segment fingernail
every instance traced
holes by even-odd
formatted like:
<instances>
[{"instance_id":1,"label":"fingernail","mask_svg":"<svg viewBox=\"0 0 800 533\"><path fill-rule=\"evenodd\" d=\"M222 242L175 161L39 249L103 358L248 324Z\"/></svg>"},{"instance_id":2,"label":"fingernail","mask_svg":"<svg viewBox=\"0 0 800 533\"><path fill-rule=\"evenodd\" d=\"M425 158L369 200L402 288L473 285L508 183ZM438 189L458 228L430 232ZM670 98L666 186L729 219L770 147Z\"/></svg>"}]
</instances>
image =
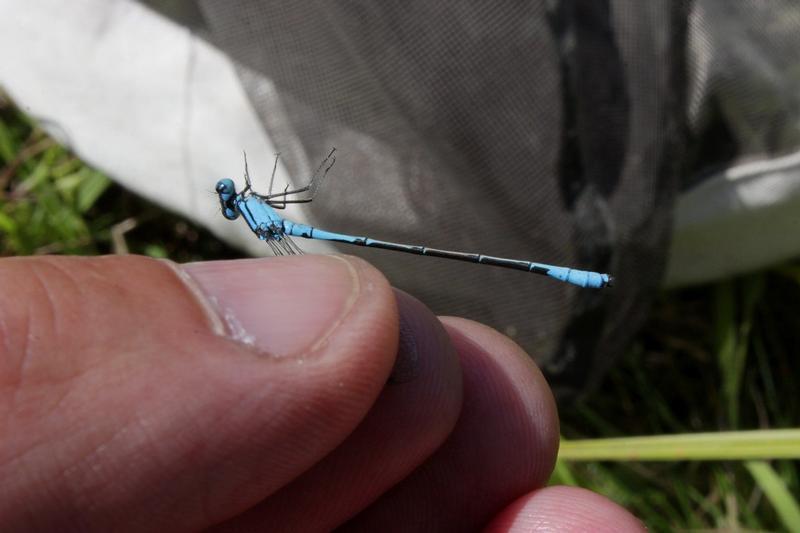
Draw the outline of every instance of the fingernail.
<instances>
[{"instance_id":1,"label":"fingernail","mask_svg":"<svg viewBox=\"0 0 800 533\"><path fill-rule=\"evenodd\" d=\"M238 341L275 356L288 356L312 349L331 334L349 311L359 292L358 274L354 266L345 258L337 256L307 256L208 262L183 265L183 269L224 323L227 335Z\"/></svg>"}]
</instances>

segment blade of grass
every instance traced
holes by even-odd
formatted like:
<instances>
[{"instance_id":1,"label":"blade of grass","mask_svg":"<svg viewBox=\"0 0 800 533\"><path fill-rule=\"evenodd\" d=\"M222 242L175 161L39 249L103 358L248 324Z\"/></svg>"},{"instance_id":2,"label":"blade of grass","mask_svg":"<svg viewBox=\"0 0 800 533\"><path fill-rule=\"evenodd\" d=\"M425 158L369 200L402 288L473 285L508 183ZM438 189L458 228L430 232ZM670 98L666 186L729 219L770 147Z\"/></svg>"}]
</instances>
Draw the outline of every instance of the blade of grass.
<instances>
[{"instance_id":1,"label":"blade of grass","mask_svg":"<svg viewBox=\"0 0 800 533\"><path fill-rule=\"evenodd\" d=\"M552 474L550 479L549 484L554 485L558 485L581 486L573 474L569 465L565 462L561 460L557 460Z\"/></svg>"},{"instance_id":2,"label":"blade of grass","mask_svg":"<svg viewBox=\"0 0 800 533\"><path fill-rule=\"evenodd\" d=\"M782 479L768 463L763 461L747 461L745 466L763 492L781 520L787 531L800 531L800 504L791 494Z\"/></svg>"},{"instance_id":3,"label":"blade of grass","mask_svg":"<svg viewBox=\"0 0 800 533\"><path fill-rule=\"evenodd\" d=\"M620 438L577 440L562 440L559 452L559 458L566 461L673 461L769 459L774 458L800 459L800 429L786 429L782 430L764 430L653 436Z\"/></svg>"},{"instance_id":4,"label":"blade of grass","mask_svg":"<svg viewBox=\"0 0 800 533\"><path fill-rule=\"evenodd\" d=\"M5 214L0 210L0 232L5 233L9 233L13 232L16 228L16 224L14 220Z\"/></svg>"},{"instance_id":5,"label":"blade of grass","mask_svg":"<svg viewBox=\"0 0 800 533\"><path fill-rule=\"evenodd\" d=\"M736 487L731 473L721 469L717 469L715 473L716 488L719 494L723 506L724 512L716 524L717 528L724 531L741 531L741 526L739 522L738 502L736 498Z\"/></svg>"},{"instance_id":6,"label":"blade of grass","mask_svg":"<svg viewBox=\"0 0 800 533\"><path fill-rule=\"evenodd\" d=\"M743 278L740 310L737 323L737 309L736 284L730 281L718 284L715 291L715 328L718 363L722 377L722 388L728 422L735 429L739 423L739 407L742 383L753 324L754 311L763 293L764 281L763 275L757 274Z\"/></svg>"},{"instance_id":7,"label":"blade of grass","mask_svg":"<svg viewBox=\"0 0 800 533\"><path fill-rule=\"evenodd\" d=\"M0 120L0 159L4 161L12 161L17 151L16 144L13 134L4 122Z\"/></svg>"},{"instance_id":8,"label":"blade of grass","mask_svg":"<svg viewBox=\"0 0 800 533\"><path fill-rule=\"evenodd\" d=\"M714 290L714 321L715 343L718 365L723 377L722 389L729 423L733 423L736 418L736 406L738 402L731 398L735 385L735 378L732 371L735 367L736 351L736 337L735 287L733 281L727 281L717 285Z\"/></svg>"},{"instance_id":9,"label":"blade of grass","mask_svg":"<svg viewBox=\"0 0 800 533\"><path fill-rule=\"evenodd\" d=\"M95 203L104 192L108 189L111 184L110 180L103 174L97 171L90 171L87 176L80 184L78 188L77 199L77 208L80 213L86 213Z\"/></svg>"}]
</instances>

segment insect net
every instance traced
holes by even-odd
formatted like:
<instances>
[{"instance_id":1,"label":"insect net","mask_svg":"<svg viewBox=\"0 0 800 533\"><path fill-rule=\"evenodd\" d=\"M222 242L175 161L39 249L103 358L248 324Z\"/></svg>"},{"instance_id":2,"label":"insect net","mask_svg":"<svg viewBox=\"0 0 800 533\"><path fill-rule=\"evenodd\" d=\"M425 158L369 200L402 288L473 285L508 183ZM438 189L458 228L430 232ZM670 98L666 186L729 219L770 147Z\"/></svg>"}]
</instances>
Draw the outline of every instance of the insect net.
<instances>
[{"instance_id":1,"label":"insect net","mask_svg":"<svg viewBox=\"0 0 800 533\"><path fill-rule=\"evenodd\" d=\"M689 187L712 164L727 164L741 154L741 144L714 134L722 124L735 124L737 84L711 63L698 60L709 50L753 72L741 47L727 50L719 44L730 32L709 22L720 17L741 29L763 10L762 3L595 0L536 0L509 2L404 0L396 1L197 0L149 3L207 38L236 61L243 84L263 125L293 176L307 175L334 145L340 157L310 213L320 227L400 242L528 260L612 273L617 281L613 290L583 290L525 273L379 251L347 248L341 251L362 255L383 270L394 284L421 299L437 313L464 316L489 324L515 339L542 365L559 395L579 391L594 383L621 353L641 323L664 272L673 205L680 187ZM726 110L716 106L720 94L730 96ZM704 140L713 140L714 149L694 150Z\"/></svg>"}]
</instances>

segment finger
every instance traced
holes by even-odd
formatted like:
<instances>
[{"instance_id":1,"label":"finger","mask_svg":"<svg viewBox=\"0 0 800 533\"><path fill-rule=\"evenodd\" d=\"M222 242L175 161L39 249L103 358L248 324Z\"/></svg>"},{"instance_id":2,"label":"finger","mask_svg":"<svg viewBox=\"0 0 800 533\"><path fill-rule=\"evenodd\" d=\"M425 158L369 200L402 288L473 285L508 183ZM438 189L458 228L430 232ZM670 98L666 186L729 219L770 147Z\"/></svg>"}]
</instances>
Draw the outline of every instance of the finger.
<instances>
[{"instance_id":1,"label":"finger","mask_svg":"<svg viewBox=\"0 0 800 533\"><path fill-rule=\"evenodd\" d=\"M410 476L345 526L346 531L469 531L483 526L498 512L516 498L546 483L555 462L558 439L558 422L553 397L542 375L525 353L510 340L488 327L464 319L445 318L444 323L461 359L464 393L461 415L452 434L436 453Z\"/></svg>"},{"instance_id":2,"label":"finger","mask_svg":"<svg viewBox=\"0 0 800 533\"><path fill-rule=\"evenodd\" d=\"M635 533L647 531L644 525L626 510L610 500L593 492L576 487L554 486L541 489L520 498L505 509L498 516L486 529L486 533L517 533L542 531L553 532L581 532L590 531L598 533Z\"/></svg>"},{"instance_id":3,"label":"finger","mask_svg":"<svg viewBox=\"0 0 800 533\"><path fill-rule=\"evenodd\" d=\"M78 529L168 530L201 528L230 517L254 505L317 462L348 435L368 411L389 376L397 348L397 322L395 298L383 276L363 262L352 258L305 256L189 265L182 269L164 262L134 257L13 259L0 261L0 351L0 422L0 519L7 529L60 530L66 523Z\"/></svg>"},{"instance_id":4,"label":"finger","mask_svg":"<svg viewBox=\"0 0 800 533\"><path fill-rule=\"evenodd\" d=\"M334 451L308 472L248 512L222 525L219 529L225 531L329 531L357 513L406 476L436 450L450 433L458 417L461 403L461 375L456 354L441 323L425 306L405 293L396 291L400 321L400 347L392 376L368 415L355 431Z\"/></svg>"}]
</instances>

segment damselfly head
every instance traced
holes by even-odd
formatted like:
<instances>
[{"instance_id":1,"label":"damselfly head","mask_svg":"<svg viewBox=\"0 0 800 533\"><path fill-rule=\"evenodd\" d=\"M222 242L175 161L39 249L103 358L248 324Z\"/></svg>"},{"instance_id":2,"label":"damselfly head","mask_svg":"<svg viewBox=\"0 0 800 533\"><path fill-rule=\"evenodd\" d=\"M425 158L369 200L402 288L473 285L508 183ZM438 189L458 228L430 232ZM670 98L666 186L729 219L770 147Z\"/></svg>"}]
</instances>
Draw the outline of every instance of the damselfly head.
<instances>
[{"instance_id":1,"label":"damselfly head","mask_svg":"<svg viewBox=\"0 0 800 533\"><path fill-rule=\"evenodd\" d=\"M230 220L234 220L240 215L235 203L236 195L236 190L234 182L230 179L222 179L217 182L215 189L219 197L222 212L224 217Z\"/></svg>"},{"instance_id":2,"label":"damselfly head","mask_svg":"<svg viewBox=\"0 0 800 533\"><path fill-rule=\"evenodd\" d=\"M234 182L230 179L221 179L217 182L216 187L216 192L221 195L224 194L235 195L235 186Z\"/></svg>"}]
</instances>

